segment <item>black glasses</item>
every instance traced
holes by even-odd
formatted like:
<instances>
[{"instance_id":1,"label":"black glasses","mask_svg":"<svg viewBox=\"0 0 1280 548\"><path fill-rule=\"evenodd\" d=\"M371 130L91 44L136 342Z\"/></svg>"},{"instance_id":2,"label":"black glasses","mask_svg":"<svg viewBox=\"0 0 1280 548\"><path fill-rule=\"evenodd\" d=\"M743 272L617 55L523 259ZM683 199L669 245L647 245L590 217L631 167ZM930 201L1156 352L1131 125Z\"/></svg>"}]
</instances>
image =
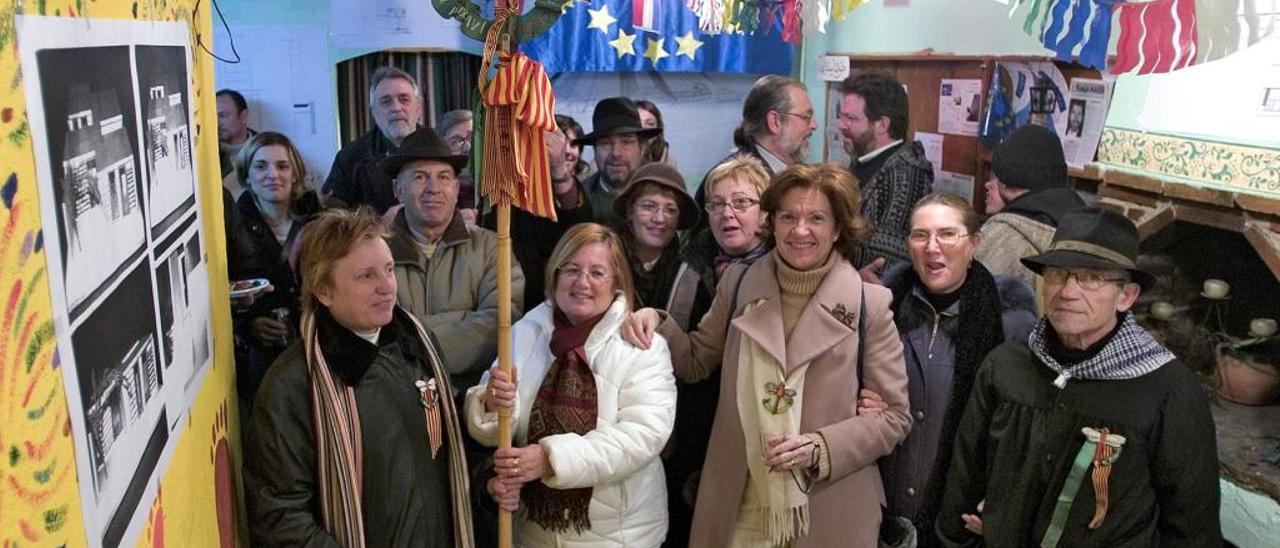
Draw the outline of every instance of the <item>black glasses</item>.
<instances>
[{"instance_id":1,"label":"black glasses","mask_svg":"<svg viewBox=\"0 0 1280 548\"><path fill-rule=\"evenodd\" d=\"M1130 280L1127 276L1104 276L1102 272L1088 269L1078 270L1072 270L1056 267L1046 267L1043 271L1043 276L1046 284L1057 285L1065 285L1070 278L1074 277L1078 285L1085 290L1095 291L1110 283L1124 284Z\"/></svg>"},{"instance_id":2,"label":"black glasses","mask_svg":"<svg viewBox=\"0 0 1280 548\"><path fill-rule=\"evenodd\" d=\"M704 208L708 214L717 214L723 211L727 207L732 208L735 212L742 213L759 204L759 200L751 198L741 197L726 201L711 201L706 203Z\"/></svg>"}]
</instances>

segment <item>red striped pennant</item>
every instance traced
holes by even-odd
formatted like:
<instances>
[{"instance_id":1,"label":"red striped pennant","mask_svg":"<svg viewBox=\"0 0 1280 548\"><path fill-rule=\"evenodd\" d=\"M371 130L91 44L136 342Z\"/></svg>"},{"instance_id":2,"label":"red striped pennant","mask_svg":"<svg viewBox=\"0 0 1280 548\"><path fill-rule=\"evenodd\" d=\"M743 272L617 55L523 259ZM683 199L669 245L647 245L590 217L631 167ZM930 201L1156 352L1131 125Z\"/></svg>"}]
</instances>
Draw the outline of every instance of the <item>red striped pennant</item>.
<instances>
[{"instance_id":1,"label":"red striped pennant","mask_svg":"<svg viewBox=\"0 0 1280 548\"><path fill-rule=\"evenodd\" d=\"M1116 63L1111 72L1117 74L1137 70L1139 74L1172 72L1194 64L1197 58L1196 0L1156 0L1148 3L1124 3L1116 6L1120 25L1120 37L1117 47Z\"/></svg>"}]
</instances>

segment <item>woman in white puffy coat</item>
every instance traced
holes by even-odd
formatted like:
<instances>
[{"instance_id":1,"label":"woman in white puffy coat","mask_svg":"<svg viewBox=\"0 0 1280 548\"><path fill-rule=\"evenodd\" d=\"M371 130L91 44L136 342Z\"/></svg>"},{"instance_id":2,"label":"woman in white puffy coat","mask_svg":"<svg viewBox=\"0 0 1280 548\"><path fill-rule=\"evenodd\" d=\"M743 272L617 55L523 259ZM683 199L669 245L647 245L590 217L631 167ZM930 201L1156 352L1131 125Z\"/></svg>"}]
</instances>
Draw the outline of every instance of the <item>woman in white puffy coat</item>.
<instances>
[{"instance_id":1,"label":"woman in white puffy coat","mask_svg":"<svg viewBox=\"0 0 1280 548\"><path fill-rule=\"evenodd\" d=\"M514 410L514 447L495 452L494 466L498 476L488 481L487 491L503 509L516 512L515 544L524 547L657 547L663 542L668 529L667 498L660 453L673 428L676 394L669 351L661 339L645 351L621 340L619 328L631 309L632 284L620 241L614 232L597 224L579 224L566 232L549 259L546 285L550 298L513 325L513 360L517 367L515 383L495 366L467 395L466 420L470 434L488 447L498 445L497 411L504 407Z\"/></svg>"}]
</instances>

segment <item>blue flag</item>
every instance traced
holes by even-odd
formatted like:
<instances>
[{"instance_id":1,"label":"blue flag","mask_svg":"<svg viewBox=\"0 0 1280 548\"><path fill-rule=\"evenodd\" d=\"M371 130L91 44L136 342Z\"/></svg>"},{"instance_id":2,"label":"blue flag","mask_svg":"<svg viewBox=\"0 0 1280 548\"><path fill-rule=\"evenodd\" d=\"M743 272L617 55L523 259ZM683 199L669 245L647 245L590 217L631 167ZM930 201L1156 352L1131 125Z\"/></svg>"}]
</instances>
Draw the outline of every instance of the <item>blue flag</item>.
<instances>
[{"instance_id":1,"label":"blue flag","mask_svg":"<svg viewBox=\"0 0 1280 548\"><path fill-rule=\"evenodd\" d=\"M564 15L543 35L520 45L522 51L542 64L549 73L568 72L631 72L654 71L763 73L790 74L794 45L782 41L780 19L770 29L760 29L752 35L726 33L704 34L699 30L698 19L683 0L635 0L641 6L633 10L633 0L568 0Z\"/></svg>"}]
</instances>

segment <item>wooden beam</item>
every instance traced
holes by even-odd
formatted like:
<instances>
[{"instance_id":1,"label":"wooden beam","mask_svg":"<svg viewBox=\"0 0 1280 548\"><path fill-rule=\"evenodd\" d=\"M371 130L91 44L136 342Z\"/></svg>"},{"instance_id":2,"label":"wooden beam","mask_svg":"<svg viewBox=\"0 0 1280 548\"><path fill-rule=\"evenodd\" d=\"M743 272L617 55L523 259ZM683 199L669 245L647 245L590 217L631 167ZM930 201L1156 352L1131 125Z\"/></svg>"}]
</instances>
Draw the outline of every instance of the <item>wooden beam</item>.
<instances>
[{"instance_id":1,"label":"wooden beam","mask_svg":"<svg viewBox=\"0 0 1280 548\"><path fill-rule=\"evenodd\" d=\"M1190 203L1176 203L1174 207L1175 219L1236 232L1242 232L1244 228L1244 216L1238 211L1206 205Z\"/></svg>"},{"instance_id":2,"label":"wooden beam","mask_svg":"<svg viewBox=\"0 0 1280 548\"><path fill-rule=\"evenodd\" d=\"M1109 198L1132 203L1147 207L1153 208L1160 204L1159 196L1151 193L1134 190L1127 187L1104 183L1099 187L1098 191L1099 197Z\"/></svg>"},{"instance_id":3,"label":"wooden beam","mask_svg":"<svg viewBox=\"0 0 1280 548\"><path fill-rule=\"evenodd\" d=\"M1280 235L1264 226L1270 223L1261 223L1257 221L1246 221L1243 233L1245 237L1253 246L1262 260L1272 272L1276 279L1280 282Z\"/></svg>"},{"instance_id":4,"label":"wooden beam","mask_svg":"<svg viewBox=\"0 0 1280 548\"><path fill-rule=\"evenodd\" d=\"M1280 197L1266 197L1241 193L1237 193L1235 197L1235 201L1238 206L1247 211L1269 215L1280 216Z\"/></svg>"},{"instance_id":5,"label":"wooden beam","mask_svg":"<svg viewBox=\"0 0 1280 548\"><path fill-rule=\"evenodd\" d=\"M1108 169L1103 174L1103 182L1109 184L1114 184L1157 194L1163 194L1164 184L1160 179L1154 177L1117 170L1112 170Z\"/></svg>"},{"instance_id":6,"label":"wooden beam","mask_svg":"<svg viewBox=\"0 0 1280 548\"><path fill-rule=\"evenodd\" d=\"M1164 196L1230 208L1235 206L1235 194L1231 192L1176 183L1164 183Z\"/></svg>"}]
</instances>

